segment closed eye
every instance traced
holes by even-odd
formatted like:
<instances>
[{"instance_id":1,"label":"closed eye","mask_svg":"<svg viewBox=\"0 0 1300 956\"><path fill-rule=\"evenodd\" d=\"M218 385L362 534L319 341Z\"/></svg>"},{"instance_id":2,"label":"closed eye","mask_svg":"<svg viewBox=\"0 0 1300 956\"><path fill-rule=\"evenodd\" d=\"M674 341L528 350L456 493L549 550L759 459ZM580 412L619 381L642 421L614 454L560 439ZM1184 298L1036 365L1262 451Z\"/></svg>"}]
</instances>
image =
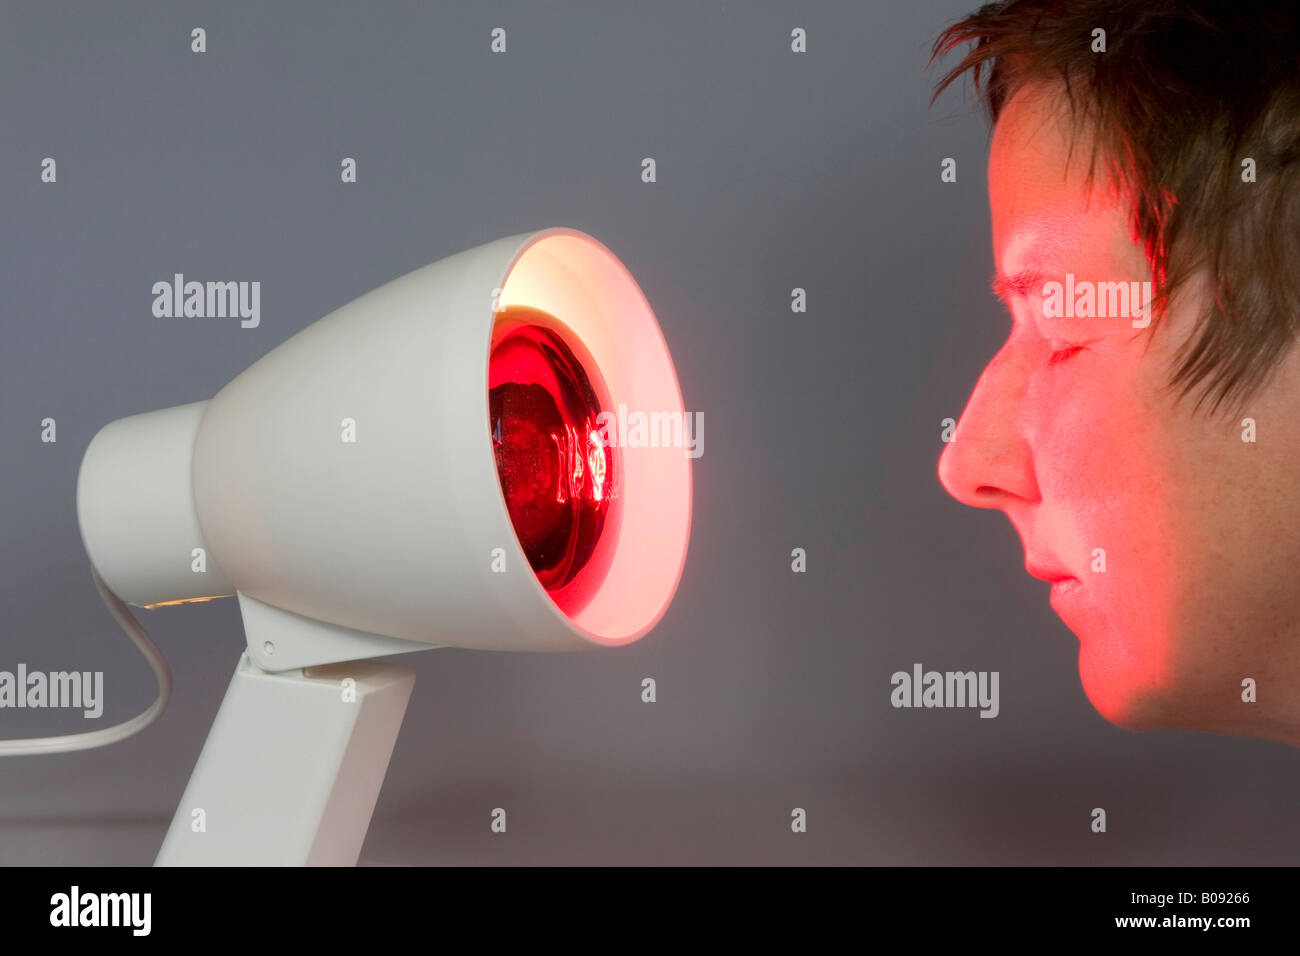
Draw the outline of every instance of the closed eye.
<instances>
[{"instance_id":1,"label":"closed eye","mask_svg":"<svg viewBox=\"0 0 1300 956\"><path fill-rule=\"evenodd\" d=\"M1055 365L1067 360L1085 347L1078 345L1069 345L1053 351L1049 357L1048 364Z\"/></svg>"}]
</instances>

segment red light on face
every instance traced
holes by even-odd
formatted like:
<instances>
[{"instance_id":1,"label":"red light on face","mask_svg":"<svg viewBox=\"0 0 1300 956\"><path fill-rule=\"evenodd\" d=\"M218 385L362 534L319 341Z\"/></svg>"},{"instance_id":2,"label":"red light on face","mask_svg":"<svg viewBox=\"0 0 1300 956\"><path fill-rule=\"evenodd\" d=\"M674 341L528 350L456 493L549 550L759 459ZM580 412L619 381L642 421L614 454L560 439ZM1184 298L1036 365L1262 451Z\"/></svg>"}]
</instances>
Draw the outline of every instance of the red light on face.
<instances>
[{"instance_id":1,"label":"red light on face","mask_svg":"<svg viewBox=\"0 0 1300 956\"><path fill-rule=\"evenodd\" d=\"M617 448L608 445L596 417L611 407L605 384L589 353L571 330L551 314L525 306L510 306L497 314L489 365L489 414L497 472L511 522L532 569L555 603L570 616L587 605L606 575L614 553L621 510L619 483L621 467Z\"/></svg>"}]
</instances>

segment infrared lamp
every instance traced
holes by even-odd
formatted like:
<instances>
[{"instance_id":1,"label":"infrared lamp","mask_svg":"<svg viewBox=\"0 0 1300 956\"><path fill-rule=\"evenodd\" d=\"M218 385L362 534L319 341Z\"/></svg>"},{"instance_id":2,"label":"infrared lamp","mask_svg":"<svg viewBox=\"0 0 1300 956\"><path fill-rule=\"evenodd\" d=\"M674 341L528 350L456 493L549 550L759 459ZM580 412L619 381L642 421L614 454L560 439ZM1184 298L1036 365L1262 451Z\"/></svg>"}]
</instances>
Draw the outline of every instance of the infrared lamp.
<instances>
[{"instance_id":1,"label":"infrared lamp","mask_svg":"<svg viewBox=\"0 0 1300 956\"><path fill-rule=\"evenodd\" d=\"M158 856L157 864L355 864L414 684L411 669L374 659L438 646L507 651L568 651L621 646L638 640L661 619L677 587L687 550L691 503L689 460L682 448L622 446L601 427L601 413L619 407L685 415L673 364L654 314L631 274L603 244L580 231L559 228L492 241L409 273L327 315L272 350L208 400L133 416L104 425L84 454L76 495L81 530L97 584L110 609L148 656L153 645L125 606L148 608L236 596L247 643Z\"/></svg>"}]
</instances>

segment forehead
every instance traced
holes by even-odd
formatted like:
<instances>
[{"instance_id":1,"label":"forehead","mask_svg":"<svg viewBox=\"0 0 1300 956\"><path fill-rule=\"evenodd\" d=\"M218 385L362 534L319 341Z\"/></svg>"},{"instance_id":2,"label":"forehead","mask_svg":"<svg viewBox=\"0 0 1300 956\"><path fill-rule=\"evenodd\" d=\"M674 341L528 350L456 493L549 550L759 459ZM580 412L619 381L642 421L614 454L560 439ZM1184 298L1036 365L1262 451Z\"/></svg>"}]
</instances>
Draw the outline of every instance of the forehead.
<instances>
[{"instance_id":1,"label":"forehead","mask_svg":"<svg viewBox=\"0 0 1300 956\"><path fill-rule=\"evenodd\" d=\"M1029 258L1080 260L1108 254L1129 239L1119 201L1105 188L1103 175L1091 189L1087 177L1093 142L1089 133L1075 128L1065 97L1052 86L1034 85L1023 87L1008 101L995 126L989 160L989 188L995 257L1001 272L1011 273L1030 265Z\"/></svg>"}]
</instances>

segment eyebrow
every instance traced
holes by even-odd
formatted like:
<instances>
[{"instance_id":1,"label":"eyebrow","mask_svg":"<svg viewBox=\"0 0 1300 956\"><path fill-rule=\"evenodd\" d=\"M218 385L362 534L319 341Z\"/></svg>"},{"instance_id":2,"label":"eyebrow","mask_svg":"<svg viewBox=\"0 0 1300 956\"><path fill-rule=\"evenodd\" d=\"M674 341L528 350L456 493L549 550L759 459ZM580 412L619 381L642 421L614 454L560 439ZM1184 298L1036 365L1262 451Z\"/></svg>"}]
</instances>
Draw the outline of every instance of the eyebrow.
<instances>
[{"instance_id":1,"label":"eyebrow","mask_svg":"<svg viewBox=\"0 0 1300 956\"><path fill-rule=\"evenodd\" d=\"M996 297L1005 303L1013 297L1024 297L1040 290L1046 280L1046 273L1038 269L1027 269L1008 276L1001 273L996 274L991 283L991 290Z\"/></svg>"}]
</instances>

